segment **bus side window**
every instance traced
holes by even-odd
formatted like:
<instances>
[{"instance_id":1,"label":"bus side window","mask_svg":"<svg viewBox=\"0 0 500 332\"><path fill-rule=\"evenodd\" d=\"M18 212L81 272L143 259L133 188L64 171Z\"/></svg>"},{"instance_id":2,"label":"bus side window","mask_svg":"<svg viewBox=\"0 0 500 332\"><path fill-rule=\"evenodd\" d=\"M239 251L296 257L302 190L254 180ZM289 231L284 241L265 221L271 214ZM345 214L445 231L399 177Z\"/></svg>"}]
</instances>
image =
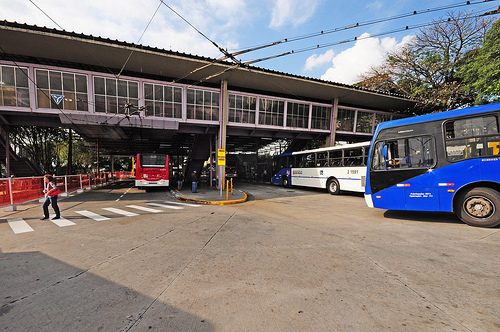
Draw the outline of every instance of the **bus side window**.
<instances>
[{"instance_id":1,"label":"bus side window","mask_svg":"<svg viewBox=\"0 0 500 332\"><path fill-rule=\"evenodd\" d=\"M495 137L491 137L487 138L487 147L486 145L487 151L487 155L490 156L495 156L500 155L500 136L493 136Z\"/></svg>"},{"instance_id":2,"label":"bus side window","mask_svg":"<svg viewBox=\"0 0 500 332\"><path fill-rule=\"evenodd\" d=\"M342 150L333 150L335 151L330 151L329 156L329 166L332 167L338 167L343 166L342 161Z\"/></svg>"}]
</instances>

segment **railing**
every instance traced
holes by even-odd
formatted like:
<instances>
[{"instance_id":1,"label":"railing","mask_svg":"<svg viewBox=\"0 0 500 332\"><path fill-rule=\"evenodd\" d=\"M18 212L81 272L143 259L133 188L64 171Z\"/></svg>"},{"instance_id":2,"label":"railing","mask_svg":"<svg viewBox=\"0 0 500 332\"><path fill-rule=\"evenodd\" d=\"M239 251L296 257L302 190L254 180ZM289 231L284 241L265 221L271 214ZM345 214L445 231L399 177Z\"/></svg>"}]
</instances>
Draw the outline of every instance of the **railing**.
<instances>
[{"instance_id":1,"label":"railing","mask_svg":"<svg viewBox=\"0 0 500 332\"><path fill-rule=\"evenodd\" d=\"M19 204L44 197L43 189L45 188L43 177L33 177L31 178L6 178L0 179L0 207ZM102 172L97 173L77 175L55 176L56 184L63 195L90 187L104 184L132 176L132 172Z\"/></svg>"}]
</instances>

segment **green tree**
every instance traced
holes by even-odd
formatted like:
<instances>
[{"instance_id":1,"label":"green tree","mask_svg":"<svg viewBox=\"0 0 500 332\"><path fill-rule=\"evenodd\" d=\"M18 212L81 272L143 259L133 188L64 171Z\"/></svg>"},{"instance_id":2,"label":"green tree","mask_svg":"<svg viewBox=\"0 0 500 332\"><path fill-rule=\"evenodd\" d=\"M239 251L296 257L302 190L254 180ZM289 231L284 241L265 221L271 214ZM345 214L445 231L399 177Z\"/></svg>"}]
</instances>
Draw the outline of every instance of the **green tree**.
<instances>
[{"instance_id":1,"label":"green tree","mask_svg":"<svg viewBox=\"0 0 500 332\"><path fill-rule=\"evenodd\" d=\"M61 164L60 153L60 144L66 140L66 134L64 130L59 128L50 128L31 126L12 126L10 132L11 142L16 146L21 147L26 150L31 157L31 161L40 166L43 172L52 174L56 174L57 171Z\"/></svg>"},{"instance_id":2,"label":"green tree","mask_svg":"<svg viewBox=\"0 0 500 332\"><path fill-rule=\"evenodd\" d=\"M491 102L496 102L500 101L500 20L497 20L487 32L483 45L477 50L470 52L465 64L460 69L459 74L472 90L477 92L476 104L483 104Z\"/></svg>"},{"instance_id":3,"label":"green tree","mask_svg":"<svg viewBox=\"0 0 500 332\"><path fill-rule=\"evenodd\" d=\"M421 30L408 45L395 52L388 54L384 65L367 73L357 85L364 88L377 89L387 92L405 94L417 100L418 104L416 109L411 111L415 114L423 114L438 111L445 111L464 105L471 104L475 98L474 91L465 87L457 73L464 60L464 56L470 51L478 48L482 42L486 31L491 22L484 19L479 19L471 13L459 12L461 13L450 13L449 18L437 20L429 27Z\"/></svg>"}]
</instances>

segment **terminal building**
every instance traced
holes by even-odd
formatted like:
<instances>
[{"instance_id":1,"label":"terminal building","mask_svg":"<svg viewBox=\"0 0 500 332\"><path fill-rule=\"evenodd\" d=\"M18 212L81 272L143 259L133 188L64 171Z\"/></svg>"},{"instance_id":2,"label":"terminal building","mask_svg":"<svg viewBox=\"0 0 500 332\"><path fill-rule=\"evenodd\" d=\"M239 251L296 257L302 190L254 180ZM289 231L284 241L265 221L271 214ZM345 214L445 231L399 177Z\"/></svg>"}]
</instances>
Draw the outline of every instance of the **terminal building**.
<instances>
[{"instance_id":1,"label":"terminal building","mask_svg":"<svg viewBox=\"0 0 500 332\"><path fill-rule=\"evenodd\" d=\"M286 140L288 151L304 149L311 140L321 141L324 146L331 146L337 141L357 142L369 140L377 124L397 117L396 113L412 108L416 102L404 96L383 93L331 82L208 58L93 36L42 27L3 21L0 25L0 123L2 130L3 162L9 162L5 148L9 143L8 134L10 126L24 125L69 128L86 138L107 155L132 155L148 152L171 154L175 167L183 168L185 172L201 168L210 155L219 149L224 149L228 154L253 153L255 162L245 161L245 167L240 174L247 175L250 169L257 170L257 151L270 143Z\"/></svg>"}]
</instances>

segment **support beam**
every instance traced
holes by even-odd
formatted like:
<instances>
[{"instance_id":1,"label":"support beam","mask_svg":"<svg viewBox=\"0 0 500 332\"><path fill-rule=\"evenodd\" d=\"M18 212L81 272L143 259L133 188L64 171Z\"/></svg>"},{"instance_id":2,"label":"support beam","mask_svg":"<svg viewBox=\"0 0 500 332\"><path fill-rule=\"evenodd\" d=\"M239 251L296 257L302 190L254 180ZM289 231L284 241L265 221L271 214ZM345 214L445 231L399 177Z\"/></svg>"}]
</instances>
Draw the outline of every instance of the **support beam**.
<instances>
[{"instance_id":1,"label":"support beam","mask_svg":"<svg viewBox=\"0 0 500 332\"><path fill-rule=\"evenodd\" d=\"M228 104L228 89L227 91L228 84L227 80L222 80L221 85L219 116L219 123L220 127L219 130L219 134L218 149L226 150L226 134L227 136L226 129L227 124ZM225 170L225 165L218 165L219 171L219 184L220 194L222 197L222 184L224 180Z\"/></svg>"}]
</instances>

